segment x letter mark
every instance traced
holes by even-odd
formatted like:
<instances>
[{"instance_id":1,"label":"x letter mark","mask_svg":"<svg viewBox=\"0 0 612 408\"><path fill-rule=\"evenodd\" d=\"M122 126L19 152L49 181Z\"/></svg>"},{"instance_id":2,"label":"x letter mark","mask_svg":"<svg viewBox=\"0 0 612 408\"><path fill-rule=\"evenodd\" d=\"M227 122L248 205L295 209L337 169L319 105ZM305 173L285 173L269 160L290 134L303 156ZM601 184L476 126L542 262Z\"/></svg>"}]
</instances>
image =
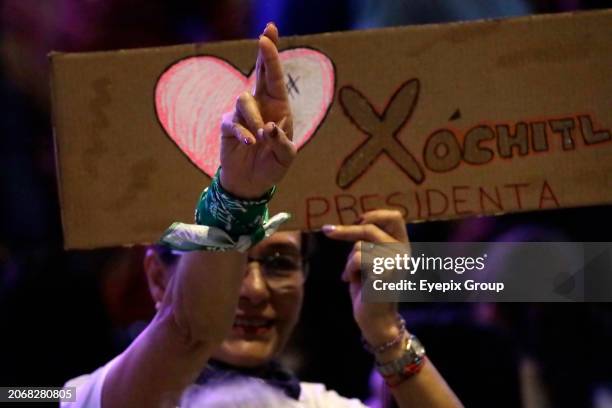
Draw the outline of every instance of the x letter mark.
<instances>
[{"instance_id":1,"label":"x letter mark","mask_svg":"<svg viewBox=\"0 0 612 408\"><path fill-rule=\"evenodd\" d=\"M345 114L357 128L369 137L361 144L343 161L337 176L337 183L341 188L346 189L358 179L374 162L381 154L385 154L411 179L417 184L423 183L425 176L419 164L414 157L397 139L397 135L411 116L417 103L419 91L419 79L411 79L400 86L390 99L382 114L379 114L362 93L351 86L345 86L340 91L339 100Z\"/></svg>"}]
</instances>

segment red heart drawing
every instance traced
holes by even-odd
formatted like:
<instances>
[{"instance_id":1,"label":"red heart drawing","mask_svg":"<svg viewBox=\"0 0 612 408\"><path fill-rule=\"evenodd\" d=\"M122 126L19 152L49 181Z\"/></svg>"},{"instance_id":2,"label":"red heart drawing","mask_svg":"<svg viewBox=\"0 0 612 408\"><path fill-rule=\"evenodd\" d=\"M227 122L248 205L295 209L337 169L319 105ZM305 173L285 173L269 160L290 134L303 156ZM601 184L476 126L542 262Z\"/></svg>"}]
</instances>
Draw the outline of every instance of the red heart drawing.
<instances>
[{"instance_id":1,"label":"red heart drawing","mask_svg":"<svg viewBox=\"0 0 612 408\"><path fill-rule=\"evenodd\" d=\"M233 110L236 98L241 92L254 88L254 71L247 77L229 63L219 58L210 56L198 56L181 60L171 66L160 76L155 89L155 105L158 118L167 134L196 166L212 178L219 165L220 137L221 116L226 112ZM335 75L332 62L321 52L305 47L281 51L280 56L285 72L294 119L294 142L299 149L312 137L325 117L333 100Z\"/></svg>"}]
</instances>

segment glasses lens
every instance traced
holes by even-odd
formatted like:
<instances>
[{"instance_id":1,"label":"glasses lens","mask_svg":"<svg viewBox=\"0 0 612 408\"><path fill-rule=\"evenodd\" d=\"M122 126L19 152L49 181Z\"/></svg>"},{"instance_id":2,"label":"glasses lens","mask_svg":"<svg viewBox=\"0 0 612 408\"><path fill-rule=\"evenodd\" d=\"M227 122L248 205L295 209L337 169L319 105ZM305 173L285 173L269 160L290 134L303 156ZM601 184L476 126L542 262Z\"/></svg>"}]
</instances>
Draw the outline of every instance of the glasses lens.
<instances>
[{"instance_id":1,"label":"glasses lens","mask_svg":"<svg viewBox=\"0 0 612 408\"><path fill-rule=\"evenodd\" d=\"M286 254L277 252L265 257L259 261L263 268L268 282L272 288L289 288L301 285L303 283L304 277L302 271L302 260L300 256L296 254Z\"/></svg>"}]
</instances>

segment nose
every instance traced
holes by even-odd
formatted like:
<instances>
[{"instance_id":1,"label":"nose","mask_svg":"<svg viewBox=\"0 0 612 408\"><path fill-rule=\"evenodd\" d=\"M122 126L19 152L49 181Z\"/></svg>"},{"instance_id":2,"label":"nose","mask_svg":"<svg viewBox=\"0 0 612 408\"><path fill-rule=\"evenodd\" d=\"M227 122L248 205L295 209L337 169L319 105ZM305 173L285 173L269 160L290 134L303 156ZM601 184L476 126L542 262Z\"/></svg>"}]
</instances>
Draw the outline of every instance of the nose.
<instances>
[{"instance_id":1,"label":"nose","mask_svg":"<svg viewBox=\"0 0 612 408\"><path fill-rule=\"evenodd\" d=\"M249 301L253 305L258 305L268 300L270 296L270 292L261 267L258 262L250 262L247 266L245 275L241 286L240 297Z\"/></svg>"}]
</instances>

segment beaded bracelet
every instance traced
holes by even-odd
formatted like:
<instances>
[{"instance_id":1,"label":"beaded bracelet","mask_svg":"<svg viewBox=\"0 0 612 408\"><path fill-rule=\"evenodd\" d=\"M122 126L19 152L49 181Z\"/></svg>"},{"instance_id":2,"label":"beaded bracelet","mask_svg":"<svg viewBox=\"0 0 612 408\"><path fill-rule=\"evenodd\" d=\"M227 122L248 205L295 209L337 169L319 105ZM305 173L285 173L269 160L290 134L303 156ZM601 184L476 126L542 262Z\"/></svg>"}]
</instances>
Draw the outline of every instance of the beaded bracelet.
<instances>
[{"instance_id":1,"label":"beaded bracelet","mask_svg":"<svg viewBox=\"0 0 612 408\"><path fill-rule=\"evenodd\" d=\"M399 332L397 336L391 340L379 346L371 346L362 336L362 342L364 349L372 354L380 354L396 346L404 339L406 332L405 320L399 315L397 317L397 321Z\"/></svg>"}]
</instances>

